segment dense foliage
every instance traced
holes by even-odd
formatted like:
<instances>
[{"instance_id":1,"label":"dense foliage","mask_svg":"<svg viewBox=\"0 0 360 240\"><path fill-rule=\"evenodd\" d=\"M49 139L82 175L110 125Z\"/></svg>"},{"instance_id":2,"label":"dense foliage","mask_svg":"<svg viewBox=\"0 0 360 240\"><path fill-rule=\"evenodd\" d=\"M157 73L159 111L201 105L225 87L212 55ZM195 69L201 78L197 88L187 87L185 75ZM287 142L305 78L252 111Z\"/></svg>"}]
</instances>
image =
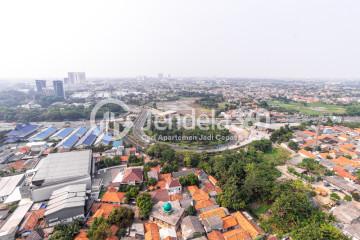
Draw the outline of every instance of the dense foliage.
<instances>
[{"instance_id":1,"label":"dense foliage","mask_svg":"<svg viewBox=\"0 0 360 240\"><path fill-rule=\"evenodd\" d=\"M119 228L117 234L121 238L127 230L132 224L134 220L134 213L132 209L125 207L120 207L116 208L112 211L107 219L103 218L104 217L95 218L90 227L88 232L88 236L90 240L104 240L111 236L111 232L110 229L111 225L115 225Z\"/></svg>"},{"instance_id":2,"label":"dense foliage","mask_svg":"<svg viewBox=\"0 0 360 240\"><path fill-rule=\"evenodd\" d=\"M183 187L186 186L199 185L199 181L198 177L194 174L188 174L190 175L180 177L179 181L180 183Z\"/></svg>"},{"instance_id":3,"label":"dense foliage","mask_svg":"<svg viewBox=\"0 0 360 240\"><path fill-rule=\"evenodd\" d=\"M251 211L254 203L258 205L264 205L269 211L265 210L266 214L260 219L263 227L266 231L275 233L280 236L289 235L296 240L303 240L334 239L345 240L347 239L339 230L332 226L332 218L314 206L311 200L312 192L310 188L306 186L300 181L292 181L280 182L276 180L280 175L275 166L284 162L277 157L279 156L285 157L289 155L281 155L279 149L269 147L268 142L263 140L255 142L249 145L246 150L241 150L237 152L224 152L218 155L213 156L207 161L201 161L199 165L209 173L218 179L218 185L222 188L222 192L217 198L219 204L232 210L240 210L247 209ZM303 165L311 171L317 171L318 166L307 160L305 160Z\"/></svg>"},{"instance_id":4,"label":"dense foliage","mask_svg":"<svg viewBox=\"0 0 360 240\"><path fill-rule=\"evenodd\" d=\"M289 234L295 240L326 240L330 239L343 240L347 240L348 238L342 234L339 230L332 225L333 218L314 206L311 201L311 190L300 182L298 181L289 181L277 184L272 193L273 204L270 209L271 215L261 221L265 230L273 232L280 235Z\"/></svg>"},{"instance_id":5,"label":"dense foliage","mask_svg":"<svg viewBox=\"0 0 360 240\"><path fill-rule=\"evenodd\" d=\"M76 234L78 234L80 230L82 225L82 221L80 220L74 220L74 221L68 224L59 224L55 226L53 234L50 236L49 240L72 240Z\"/></svg>"},{"instance_id":6,"label":"dense foliage","mask_svg":"<svg viewBox=\"0 0 360 240\"><path fill-rule=\"evenodd\" d=\"M211 157L209 161L201 163L201 166L210 174L219 180L218 184L222 188L223 192L218 197L218 201L221 205L233 210L237 210L242 209L252 202L266 200L275 184L275 180L280 174L275 168L274 162L266 161L263 152L257 150L257 148L264 148L261 143L265 143L264 146L268 144L265 142L257 142L253 145L250 145L247 151L243 150L236 152L225 152L222 154Z\"/></svg>"},{"instance_id":7,"label":"dense foliage","mask_svg":"<svg viewBox=\"0 0 360 240\"><path fill-rule=\"evenodd\" d=\"M293 135L293 131L290 129L288 125L284 126L286 127L282 127L278 130L276 130L271 134L270 138L272 142L277 143L287 142L291 139Z\"/></svg>"},{"instance_id":8,"label":"dense foliage","mask_svg":"<svg viewBox=\"0 0 360 240\"><path fill-rule=\"evenodd\" d=\"M346 107L346 113L351 116L360 116L360 104L353 104L351 105Z\"/></svg>"},{"instance_id":9,"label":"dense foliage","mask_svg":"<svg viewBox=\"0 0 360 240\"><path fill-rule=\"evenodd\" d=\"M146 152L150 157L159 159L161 164L162 164L162 173L170 173L178 170L178 158L176 157L176 153L170 146L163 144L153 144L148 148Z\"/></svg>"},{"instance_id":10,"label":"dense foliage","mask_svg":"<svg viewBox=\"0 0 360 240\"><path fill-rule=\"evenodd\" d=\"M199 104L204 107L209 108L218 108L220 103L224 101L224 99L222 95L214 94L209 94L205 96L200 98L201 99L196 100L196 103Z\"/></svg>"},{"instance_id":11,"label":"dense foliage","mask_svg":"<svg viewBox=\"0 0 360 240\"><path fill-rule=\"evenodd\" d=\"M136 206L139 208L140 212L140 217L144 219L146 219L148 218L150 213L152 209L153 203L150 194L146 193L141 193L136 199Z\"/></svg>"},{"instance_id":12,"label":"dense foliage","mask_svg":"<svg viewBox=\"0 0 360 240\"><path fill-rule=\"evenodd\" d=\"M78 120L89 119L92 110L94 106L92 105L87 107L83 106L64 105L56 106L51 105L43 108L30 109L17 107L0 107L0 120L7 121L31 122L42 121L71 121ZM125 111L119 106L111 104L102 107L97 113L96 118L102 118L105 112L111 112L115 114L119 114Z\"/></svg>"}]
</instances>

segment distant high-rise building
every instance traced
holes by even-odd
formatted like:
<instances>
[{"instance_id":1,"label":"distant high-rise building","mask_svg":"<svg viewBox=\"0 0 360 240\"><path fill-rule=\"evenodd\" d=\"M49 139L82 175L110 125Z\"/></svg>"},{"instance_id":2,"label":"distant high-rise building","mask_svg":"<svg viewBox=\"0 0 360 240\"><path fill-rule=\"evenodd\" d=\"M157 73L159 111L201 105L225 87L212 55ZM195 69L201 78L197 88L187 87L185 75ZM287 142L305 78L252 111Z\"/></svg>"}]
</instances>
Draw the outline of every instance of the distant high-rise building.
<instances>
[{"instance_id":1,"label":"distant high-rise building","mask_svg":"<svg viewBox=\"0 0 360 240\"><path fill-rule=\"evenodd\" d=\"M35 80L36 86L36 91L40 93L42 93L44 88L46 88L46 80Z\"/></svg>"},{"instance_id":2,"label":"distant high-rise building","mask_svg":"<svg viewBox=\"0 0 360 240\"><path fill-rule=\"evenodd\" d=\"M160 79L160 80L164 78L164 74L162 73L158 73L158 79Z\"/></svg>"},{"instance_id":3,"label":"distant high-rise building","mask_svg":"<svg viewBox=\"0 0 360 240\"><path fill-rule=\"evenodd\" d=\"M86 80L86 76L85 72L68 72L68 78L67 82L70 84L80 84L85 82Z\"/></svg>"},{"instance_id":4,"label":"distant high-rise building","mask_svg":"<svg viewBox=\"0 0 360 240\"><path fill-rule=\"evenodd\" d=\"M56 97L65 98L65 94L64 90L63 81L61 80L54 80L53 83L54 93Z\"/></svg>"}]
</instances>

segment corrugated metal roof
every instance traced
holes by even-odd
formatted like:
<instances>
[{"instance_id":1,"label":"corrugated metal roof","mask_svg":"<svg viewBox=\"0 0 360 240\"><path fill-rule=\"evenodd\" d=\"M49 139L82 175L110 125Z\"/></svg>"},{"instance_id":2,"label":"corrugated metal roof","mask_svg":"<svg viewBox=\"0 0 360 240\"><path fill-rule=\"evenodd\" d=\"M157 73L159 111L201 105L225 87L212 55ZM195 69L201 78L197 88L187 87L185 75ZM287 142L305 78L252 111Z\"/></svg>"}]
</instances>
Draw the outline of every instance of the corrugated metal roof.
<instances>
[{"instance_id":1,"label":"corrugated metal roof","mask_svg":"<svg viewBox=\"0 0 360 240\"><path fill-rule=\"evenodd\" d=\"M17 175L5 177L0 178L0 197L7 196L11 194L17 186L24 178L24 174L21 174Z\"/></svg>"},{"instance_id":2,"label":"corrugated metal roof","mask_svg":"<svg viewBox=\"0 0 360 240\"><path fill-rule=\"evenodd\" d=\"M45 129L40 132L34 136L30 138L30 140L35 141L41 141L46 139L56 132L57 130L57 128L53 127L49 127Z\"/></svg>"},{"instance_id":3,"label":"corrugated metal roof","mask_svg":"<svg viewBox=\"0 0 360 240\"><path fill-rule=\"evenodd\" d=\"M81 177L86 176L90 176L91 162L91 150L85 150L81 151L77 151L60 153L56 153L50 154L46 157L41 160L36 168L37 171L35 175L32 180L33 183L37 181L45 181L41 184L45 184L51 182L66 181L73 178Z\"/></svg>"},{"instance_id":4,"label":"corrugated metal roof","mask_svg":"<svg viewBox=\"0 0 360 240\"><path fill-rule=\"evenodd\" d=\"M64 128L57 132L53 137L56 138L54 137L62 139L69 135L74 129L69 127L70 128Z\"/></svg>"},{"instance_id":5,"label":"corrugated metal roof","mask_svg":"<svg viewBox=\"0 0 360 240\"><path fill-rule=\"evenodd\" d=\"M67 208L77 207L81 207L85 206L86 194L86 185L84 184L78 184L76 185L70 185L60 189L53 192L48 203L48 207L46 209L45 216Z\"/></svg>"}]
</instances>

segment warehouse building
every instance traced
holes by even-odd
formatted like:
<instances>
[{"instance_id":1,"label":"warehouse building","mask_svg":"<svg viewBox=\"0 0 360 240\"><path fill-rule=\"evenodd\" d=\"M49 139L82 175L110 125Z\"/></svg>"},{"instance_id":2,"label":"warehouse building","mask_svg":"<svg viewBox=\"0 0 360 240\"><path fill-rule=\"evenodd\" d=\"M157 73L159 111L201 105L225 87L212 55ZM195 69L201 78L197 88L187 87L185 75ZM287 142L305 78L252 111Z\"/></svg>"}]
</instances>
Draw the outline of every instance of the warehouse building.
<instances>
[{"instance_id":1,"label":"warehouse building","mask_svg":"<svg viewBox=\"0 0 360 240\"><path fill-rule=\"evenodd\" d=\"M25 179L24 174L20 174L18 175L11 176L5 177L1 177L0 180L0 203L5 201L15 190L15 189L23 183L24 179Z\"/></svg>"},{"instance_id":2,"label":"warehouse building","mask_svg":"<svg viewBox=\"0 0 360 240\"><path fill-rule=\"evenodd\" d=\"M31 196L34 202L48 200L53 192L69 185L84 184L86 185L86 189L91 190L91 178L93 169L92 157L91 150L84 150L82 151L78 151L49 154L47 157L43 158L35 168L35 172L32 178L30 188L31 192Z\"/></svg>"},{"instance_id":3,"label":"warehouse building","mask_svg":"<svg viewBox=\"0 0 360 240\"><path fill-rule=\"evenodd\" d=\"M79 184L75 185L70 185L54 191L51 195L45 213L45 218L47 222L48 222L50 226L55 225L59 223L63 223L70 222L75 219L84 217L85 213L86 189L86 184Z\"/></svg>"}]
</instances>

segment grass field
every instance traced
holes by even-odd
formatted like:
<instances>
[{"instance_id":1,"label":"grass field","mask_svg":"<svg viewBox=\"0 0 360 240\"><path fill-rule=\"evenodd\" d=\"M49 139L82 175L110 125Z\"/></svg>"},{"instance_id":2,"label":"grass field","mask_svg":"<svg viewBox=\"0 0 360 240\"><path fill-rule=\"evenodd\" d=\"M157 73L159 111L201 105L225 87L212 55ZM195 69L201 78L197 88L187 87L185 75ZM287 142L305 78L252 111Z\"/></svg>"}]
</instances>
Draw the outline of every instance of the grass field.
<instances>
[{"instance_id":1,"label":"grass field","mask_svg":"<svg viewBox=\"0 0 360 240\"><path fill-rule=\"evenodd\" d=\"M269 153L264 153L263 156L264 160L272 163L275 165L280 165L285 163L290 157L290 152L280 147L276 147L278 148L273 148L273 150Z\"/></svg>"},{"instance_id":2,"label":"grass field","mask_svg":"<svg viewBox=\"0 0 360 240\"><path fill-rule=\"evenodd\" d=\"M313 116L317 116L323 114L344 114L346 111L345 107L344 107L340 105L335 105L323 103L317 102L319 103L310 103L292 102L286 103L281 101L275 100L274 100L269 103L271 106L278 107L282 108L286 110L293 111L301 112L301 113Z\"/></svg>"},{"instance_id":3,"label":"grass field","mask_svg":"<svg viewBox=\"0 0 360 240\"><path fill-rule=\"evenodd\" d=\"M266 203L256 203L251 205L249 210L250 210L253 215L258 219L260 219L261 215L265 214L270 208L272 206Z\"/></svg>"}]
</instances>

